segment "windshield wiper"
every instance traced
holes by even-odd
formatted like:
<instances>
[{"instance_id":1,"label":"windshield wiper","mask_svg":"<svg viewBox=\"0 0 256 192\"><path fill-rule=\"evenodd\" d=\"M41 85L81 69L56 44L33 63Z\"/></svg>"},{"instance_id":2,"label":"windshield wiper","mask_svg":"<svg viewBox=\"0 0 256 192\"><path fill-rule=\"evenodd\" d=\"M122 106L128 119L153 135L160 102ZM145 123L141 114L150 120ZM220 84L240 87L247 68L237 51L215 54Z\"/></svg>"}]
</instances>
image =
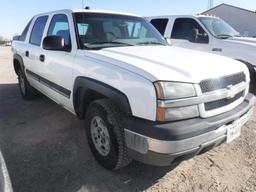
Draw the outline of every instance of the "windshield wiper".
<instances>
[{"instance_id":1,"label":"windshield wiper","mask_svg":"<svg viewBox=\"0 0 256 192\"><path fill-rule=\"evenodd\" d=\"M121 42L117 42L113 41L115 42L103 41L105 42L97 42L87 43L90 45L94 45L109 44L123 45L130 46L134 46L132 44Z\"/></svg>"},{"instance_id":2,"label":"windshield wiper","mask_svg":"<svg viewBox=\"0 0 256 192\"><path fill-rule=\"evenodd\" d=\"M224 39L234 37L232 35L226 34L218 34L217 37L222 38Z\"/></svg>"},{"instance_id":3,"label":"windshield wiper","mask_svg":"<svg viewBox=\"0 0 256 192\"><path fill-rule=\"evenodd\" d=\"M165 45L165 44L158 42L150 41L146 41L148 42L140 42L135 45Z\"/></svg>"}]
</instances>

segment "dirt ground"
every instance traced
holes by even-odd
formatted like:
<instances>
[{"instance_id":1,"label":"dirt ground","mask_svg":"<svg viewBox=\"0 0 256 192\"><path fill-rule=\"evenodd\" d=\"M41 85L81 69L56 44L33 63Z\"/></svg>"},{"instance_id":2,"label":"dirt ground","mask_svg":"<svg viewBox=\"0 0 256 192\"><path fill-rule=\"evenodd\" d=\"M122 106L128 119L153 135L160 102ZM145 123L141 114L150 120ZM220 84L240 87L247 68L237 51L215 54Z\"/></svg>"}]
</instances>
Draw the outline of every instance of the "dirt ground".
<instances>
[{"instance_id":1,"label":"dirt ground","mask_svg":"<svg viewBox=\"0 0 256 192\"><path fill-rule=\"evenodd\" d=\"M94 160L92 155L89 150L86 139L83 127L83 123L70 113L45 97L41 97L33 101L25 101L21 99L17 84L17 79L13 70L10 48L0 48L0 146L3 152L15 192L65 192L132 191L161 191L182 192L187 191L216 192L256 192L256 186L256 115L256 111L252 118L243 129L242 136L230 144L225 144L207 153L187 161L183 162L177 167L154 167L135 162L122 170L113 172L106 170L98 165Z\"/></svg>"}]
</instances>

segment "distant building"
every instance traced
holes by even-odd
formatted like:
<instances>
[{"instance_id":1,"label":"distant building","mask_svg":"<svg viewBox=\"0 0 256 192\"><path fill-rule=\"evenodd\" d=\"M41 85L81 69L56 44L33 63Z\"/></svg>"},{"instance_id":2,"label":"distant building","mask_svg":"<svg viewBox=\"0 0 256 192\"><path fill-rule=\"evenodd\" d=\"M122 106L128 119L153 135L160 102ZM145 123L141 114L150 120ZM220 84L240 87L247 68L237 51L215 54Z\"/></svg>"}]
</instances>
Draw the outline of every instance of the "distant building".
<instances>
[{"instance_id":1,"label":"distant building","mask_svg":"<svg viewBox=\"0 0 256 192\"><path fill-rule=\"evenodd\" d=\"M231 5L225 4L221 4L208 10L202 13L203 14L210 14L215 15L221 18L227 22L243 36L250 37L256 37L256 12Z\"/></svg>"}]
</instances>

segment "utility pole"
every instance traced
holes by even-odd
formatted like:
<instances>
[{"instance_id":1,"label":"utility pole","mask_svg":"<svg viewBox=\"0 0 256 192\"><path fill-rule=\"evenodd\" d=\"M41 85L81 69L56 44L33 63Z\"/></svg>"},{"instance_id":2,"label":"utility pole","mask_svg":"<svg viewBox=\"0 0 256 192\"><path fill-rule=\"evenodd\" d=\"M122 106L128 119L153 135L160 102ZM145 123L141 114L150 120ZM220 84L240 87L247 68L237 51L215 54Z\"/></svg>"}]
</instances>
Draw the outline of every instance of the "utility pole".
<instances>
[{"instance_id":1,"label":"utility pole","mask_svg":"<svg viewBox=\"0 0 256 192\"><path fill-rule=\"evenodd\" d=\"M211 9L213 6L213 0L208 0L208 9Z\"/></svg>"}]
</instances>

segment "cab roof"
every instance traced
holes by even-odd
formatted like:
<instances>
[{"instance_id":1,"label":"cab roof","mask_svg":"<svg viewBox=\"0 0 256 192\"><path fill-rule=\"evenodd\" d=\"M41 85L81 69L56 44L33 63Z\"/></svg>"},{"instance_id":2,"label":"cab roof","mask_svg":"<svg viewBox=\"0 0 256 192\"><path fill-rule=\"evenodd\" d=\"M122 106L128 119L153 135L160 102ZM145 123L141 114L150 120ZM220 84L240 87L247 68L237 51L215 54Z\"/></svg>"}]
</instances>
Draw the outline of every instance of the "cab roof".
<instances>
[{"instance_id":1,"label":"cab roof","mask_svg":"<svg viewBox=\"0 0 256 192\"><path fill-rule=\"evenodd\" d=\"M113 14L124 15L131 16L142 17L140 16L135 14L123 12L113 11L108 10L94 9L74 9L71 11L75 13L79 12L83 12L94 13L100 13Z\"/></svg>"},{"instance_id":2,"label":"cab roof","mask_svg":"<svg viewBox=\"0 0 256 192\"><path fill-rule=\"evenodd\" d=\"M215 18L219 18L218 16L206 14L192 14L190 15L167 15L153 16L145 17L148 18L171 18L184 17L182 18L187 17L189 18L194 17L198 18L203 17Z\"/></svg>"},{"instance_id":3,"label":"cab roof","mask_svg":"<svg viewBox=\"0 0 256 192\"><path fill-rule=\"evenodd\" d=\"M141 17L141 16L134 14L122 12L112 11L108 10L92 9L64 9L62 10L58 10L45 13L38 14L38 16L40 15L49 14L62 13L68 13L66 14L71 13L99 13L112 14L121 15L130 16Z\"/></svg>"}]
</instances>

